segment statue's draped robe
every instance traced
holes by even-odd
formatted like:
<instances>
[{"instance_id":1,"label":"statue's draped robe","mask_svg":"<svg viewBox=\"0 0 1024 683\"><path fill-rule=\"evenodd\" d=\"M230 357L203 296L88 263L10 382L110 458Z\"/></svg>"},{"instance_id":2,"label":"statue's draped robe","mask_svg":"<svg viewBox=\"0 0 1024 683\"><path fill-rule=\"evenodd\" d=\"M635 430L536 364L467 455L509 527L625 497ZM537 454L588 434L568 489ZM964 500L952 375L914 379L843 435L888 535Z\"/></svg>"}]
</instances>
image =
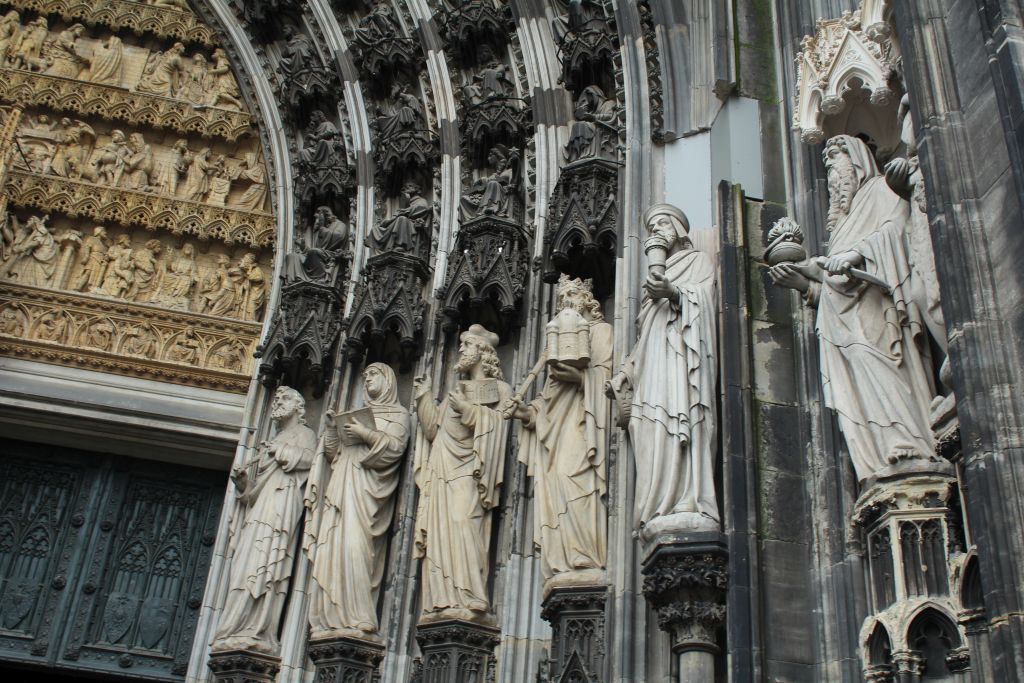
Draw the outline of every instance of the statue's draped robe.
<instances>
[{"instance_id":1,"label":"statue's draped robe","mask_svg":"<svg viewBox=\"0 0 1024 683\"><path fill-rule=\"evenodd\" d=\"M247 506L242 525L238 532L230 569L230 590L219 622L217 639L236 638L252 639L274 646L277 642L277 628L292 571L295 534L303 511L303 492L316 447L316 435L305 424L297 423L281 431L272 441L279 446L275 456L268 449L261 453L256 476L239 496L239 501Z\"/></svg>"},{"instance_id":2,"label":"statue's draped robe","mask_svg":"<svg viewBox=\"0 0 1024 683\"><path fill-rule=\"evenodd\" d=\"M864 257L863 269L887 283L893 290L888 295L878 287L847 276L825 276L820 288L812 288L812 299L817 296L817 316L823 396L826 405L835 410L859 480L863 480L889 464L891 458L928 457L934 453L928 408L935 393L925 331L925 315L915 294L914 274L909 251L907 228L910 219L908 203L890 190L882 176L870 174L853 197L849 214L834 228L829 241L830 256L853 250Z\"/></svg>"},{"instance_id":3,"label":"statue's draped robe","mask_svg":"<svg viewBox=\"0 0 1024 683\"><path fill-rule=\"evenodd\" d=\"M604 394L604 385L611 375L613 332L611 325L604 322L590 322L591 362L582 372L584 381L580 384L560 382L549 375L539 398L531 403L537 413L523 433L518 457L528 466L528 473L535 478L534 539L541 547L542 569L545 577L575 570L605 567L607 555L607 513L603 498L606 492L606 431L611 404Z\"/></svg>"},{"instance_id":4,"label":"statue's draped robe","mask_svg":"<svg viewBox=\"0 0 1024 683\"><path fill-rule=\"evenodd\" d=\"M383 577L388 529L391 523L394 506L394 493L399 481L401 458L409 437L409 412L397 402L395 385L392 380L389 400L370 402L375 424L371 444L343 445L334 426L328 426L324 438L324 457L318 458L311 472L306 501L310 514L306 523L305 549L313 562L309 617L313 633L368 627L377 630L377 592ZM326 477L326 488L320 488Z\"/></svg>"},{"instance_id":5,"label":"statue's draped robe","mask_svg":"<svg viewBox=\"0 0 1024 683\"><path fill-rule=\"evenodd\" d=\"M421 610L426 613L452 608L466 608L478 601L489 605L487 587L491 530L491 510L498 505L503 472L508 424L498 409L511 395L508 384L498 381L500 400L494 406L473 405L461 416L455 412L448 397L438 406L427 394L418 398L417 407L422 430L417 439L415 477L420 493L415 535L416 557L423 557Z\"/></svg>"},{"instance_id":6,"label":"statue's draped robe","mask_svg":"<svg viewBox=\"0 0 1024 683\"><path fill-rule=\"evenodd\" d=\"M719 518L713 479L714 456L716 452L715 419L717 396L716 332L717 302L714 265L708 254L689 248L670 255L667 261L666 278L677 291L673 298L653 300L645 296L638 319L639 337L631 356L633 395L631 416L628 428L636 463L636 523L645 524L659 516L685 512L701 514L717 522Z\"/></svg>"}]
</instances>

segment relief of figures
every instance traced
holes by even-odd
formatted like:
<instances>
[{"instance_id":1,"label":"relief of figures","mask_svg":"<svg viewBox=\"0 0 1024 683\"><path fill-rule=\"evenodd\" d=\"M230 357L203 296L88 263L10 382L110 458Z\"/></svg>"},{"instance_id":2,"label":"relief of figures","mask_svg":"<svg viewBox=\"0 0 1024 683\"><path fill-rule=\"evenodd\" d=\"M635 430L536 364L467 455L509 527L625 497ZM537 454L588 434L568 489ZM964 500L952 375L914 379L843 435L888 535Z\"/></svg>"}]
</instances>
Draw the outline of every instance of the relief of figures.
<instances>
[{"instance_id":1,"label":"relief of figures","mask_svg":"<svg viewBox=\"0 0 1024 683\"><path fill-rule=\"evenodd\" d=\"M497 143L490 151L487 158L490 172L478 178L464 194L460 201L460 217L462 222L482 216L489 215L511 219L517 207L517 196L520 189L519 160L517 151Z\"/></svg>"},{"instance_id":2,"label":"relief of figures","mask_svg":"<svg viewBox=\"0 0 1024 683\"><path fill-rule=\"evenodd\" d=\"M402 197L399 209L389 218L374 226L367 241L376 254L388 251L398 251L413 254L425 258L424 247L429 248L432 232L433 206L422 196L420 186L414 182L408 182L402 188Z\"/></svg>"},{"instance_id":3,"label":"relief of figures","mask_svg":"<svg viewBox=\"0 0 1024 683\"><path fill-rule=\"evenodd\" d=\"M45 287L52 286L58 265L59 249L57 242L46 223L50 216L37 217L33 215L17 233L10 251L12 256L5 273L6 277L21 284Z\"/></svg>"}]
</instances>

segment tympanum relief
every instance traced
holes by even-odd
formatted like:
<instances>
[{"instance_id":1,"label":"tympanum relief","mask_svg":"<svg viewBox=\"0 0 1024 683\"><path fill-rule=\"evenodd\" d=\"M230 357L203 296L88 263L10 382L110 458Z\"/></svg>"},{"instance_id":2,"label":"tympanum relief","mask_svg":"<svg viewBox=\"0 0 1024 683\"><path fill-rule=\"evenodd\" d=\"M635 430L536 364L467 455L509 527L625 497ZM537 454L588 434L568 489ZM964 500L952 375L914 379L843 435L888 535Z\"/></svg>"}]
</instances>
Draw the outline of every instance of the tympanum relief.
<instances>
[{"instance_id":1,"label":"tympanum relief","mask_svg":"<svg viewBox=\"0 0 1024 683\"><path fill-rule=\"evenodd\" d=\"M0 18L0 97L20 103L5 111L4 206L0 255L0 293L5 321L1 352L50 362L234 391L244 391L268 294L275 226L269 211L267 172L225 52L210 43L208 34L189 34L185 27L198 24L186 4L160 0L146 4L113 1L129 14L148 17L145 29L130 35L117 32L124 16L102 15L87 24L72 17L72 9L55 0L44 14L20 4Z\"/></svg>"}]
</instances>

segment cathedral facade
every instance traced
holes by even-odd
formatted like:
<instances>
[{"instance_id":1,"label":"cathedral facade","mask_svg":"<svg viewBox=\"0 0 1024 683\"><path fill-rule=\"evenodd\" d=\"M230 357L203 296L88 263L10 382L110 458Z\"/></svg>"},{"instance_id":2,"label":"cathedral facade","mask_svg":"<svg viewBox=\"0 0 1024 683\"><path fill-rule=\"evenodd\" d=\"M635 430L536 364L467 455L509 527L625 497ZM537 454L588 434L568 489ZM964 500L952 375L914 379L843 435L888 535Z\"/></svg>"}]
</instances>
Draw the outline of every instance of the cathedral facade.
<instances>
[{"instance_id":1,"label":"cathedral facade","mask_svg":"<svg viewBox=\"0 0 1024 683\"><path fill-rule=\"evenodd\" d=\"M1024 409L1015 387L1024 371L1020 223L1024 205L1022 6L1005 0L9 0L0 3L0 674L9 681L134 680L200 683L651 683L779 681L1018 681L1024 668Z\"/></svg>"}]
</instances>

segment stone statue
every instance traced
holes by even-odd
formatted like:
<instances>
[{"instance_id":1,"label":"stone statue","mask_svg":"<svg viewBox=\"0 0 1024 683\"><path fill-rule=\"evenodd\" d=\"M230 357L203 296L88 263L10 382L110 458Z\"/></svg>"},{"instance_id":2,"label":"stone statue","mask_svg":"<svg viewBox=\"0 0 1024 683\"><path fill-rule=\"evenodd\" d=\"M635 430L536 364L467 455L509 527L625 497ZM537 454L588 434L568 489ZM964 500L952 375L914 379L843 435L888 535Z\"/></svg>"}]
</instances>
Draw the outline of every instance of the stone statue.
<instances>
[{"instance_id":1,"label":"stone statue","mask_svg":"<svg viewBox=\"0 0 1024 683\"><path fill-rule=\"evenodd\" d=\"M490 167L494 169L490 174L477 179L460 201L460 217L463 222L470 219L485 215L492 215L511 218L515 193L519 188L518 153L501 144L496 144L490 151L487 158Z\"/></svg>"},{"instance_id":2,"label":"stone statue","mask_svg":"<svg viewBox=\"0 0 1024 683\"><path fill-rule=\"evenodd\" d=\"M176 93L176 97L195 103L202 103L207 98L209 70L205 56L197 52L193 56L182 79L179 89Z\"/></svg>"},{"instance_id":3,"label":"stone statue","mask_svg":"<svg viewBox=\"0 0 1024 683\"><path fill-rule=\"evenodd\" d=\"M61 32L54 37L48 39L43 48L43 53L50 65L47 74L64 78L77 79L90 61L78 53L78 42L85 30L83 25L76 23Z\"/></svg>"},{"instance_id":4,"label":"stone statue","mask_svg":"<svg viewBox=\"0 0 1024 683\"><path fill-rule=\"evenodd\" d=\"M496 58L488 45L484 45L482 49L482 60L485 65L478 73L473 76L473 80L464 87L464 94L470 105L475 105L492 100L514 97L515 89L510 67Z\"/></svg>"},{"instance_id":5,"label":"stone statue","mask_svg":"<svg viewBox=\"0 0 1024 683\"><path fill-rule=\"evenodd\" d=\"M801 291L809 306L815 307L824 402L836 412L858 479L864 481L904 459L930 459L935 457L928 409L935 393L927 336L927 303L915 295L918 289L908 245L909 204L888 187L864 141L842 134L827 141L823 155L828 174L829 208L826 226L830 234L827 256L800 264L780 263L769 271L776 284Z\"/></svg>"},{"instance_id":6,"label":"stone statue","mask_svg":"<svg viewBox=\"0 0 1024 683\"><path fill-rule=\"evenodd\" d=\"M124 159L124 172L125 186L129 189L144 191L151 191L150 179L154 166L154 157L151 147L145 141L141 133L135 132L129 135L127 145L129 153Z\"/></svg>"},{"instance_id":7,"label":"stone statue","mask_svg":"<svg viewBox=\"0 0 1024 683\"><path fill-rule=\"evenodd\" d=\"M84 178L96 182L96 169L88 164L89 149L81 143L85 136L95 140L96 134L92 127L82 121L65 118L61 120L61 130L58 136L59 143L50 165L50 172L56 175L74 179Z\"/></svg>"},{"instance_id":8,"label":"stone statue","mask_svg":"<svg viewBox=\"0 0 1024 683\"><path fill-rule=\"evenodd\" d=\"M422 105L419 99L410 92L407 83L397 83L392 87L391 98L392 102L390 114L379 117L377 124L380 135L384 137L395 135L403 131L414 130L422 130L426 128L426 120Z\"/></svg>"},{"instance_id":9,"label":"stone statue","mask_svg":"<svg viewBox=\"0 0 1024 683\"><path fill-rule=\"evenodd\" d=\"M132 153L127 144L127 139L123 131L116 129L111 132L111 139L97 152L93 161L97 182L118 187L125 168L125 160Z\"/></svg>"},{"instance_id":10,"label":"stone statue","mask_svg":"<svg viewBox=\"0 0 1024 683\"><path fill-rule=\"evenodd\" d=\"M184 45L176 42L167 52L157 52L151 56L136 89L141 92L171 97L179 90L186 73L184 55Z\"/></svg>"},{"instance_id":11,"label":"stone statue","mask_svg":"<svg viewBox=\"0 0 1024 683\"><path fill-rule=\"evenodd\" d=\"M174 144L170 156L162 163L155 182L155 187L158 192L172 197L176 196L180 179L188 172L192 161L192 154L185 139L179 139Z\"/></svg>"},{"instance_id":12,"label":"stone statue","mask_svg":"<svg viewBox=\"0 0 1024 683\"><path fill-rule=\"evenodd\" d=\"M391 217L383 221L372 229L369 241L376 253L393 250L420 254L420 244L425 240L428 244L432 233L430 228L433 212L431 204L422 197L419 185L414 182L408 182L402 188L403 206Z\"/></svg>"},{"instance_id":13,"label":"stone statue","mask_svg":"<svg viewBox=\"0 0 1024 683\"><path fill-rule=\"evenodd\" d=\"M198 365L202 345L193 327L187 327L183 332L178 335L167 351L167 358L172 361L195 366Z\"/></svg>"},{"instance_id":14,"label":"stone statue","mask_svg":"<svg viewBox=\"0 0 1024 683\"><path fill-rule=\"evenodd\" d=\"M28 219L21 233L15 240L12 247L13 259L7 275L21 284L48 287L54 286L54 280L59 258L59 247L47 223L49 215L41 217L33 216Z\"/></svg>"},{"instance_id":15,"label":"stone statue","mask_svg":"<svg viewBox=\"0 0 1024 683\"><path fill-rule=\"evenodd\" d=\"M228 271L230 277L235 284L235 316L247 320L257 320L266 298L266 286L264 272L257 262L256 256L252 253L246 253L240 260L237 266Z\"/></svg>"},{"instance_id":16,"label":"stone statue","mask_svg":"<svg viewBox=\"0 0 1024 683\"><path fill-rule=\"evenodd\" d=\"M221 254L217 256L217 269L213 272L209 273L203 281L200 292L200 312L211 315L220 316L229 315L235 308L235 302L234 289L229 271L230 258L226 255Z\"/></svg>"},{"instance_id":17,"label":"stone statue","mask_svg":"<svg viewBox=\"0 0 1024 683\"><path fill-rule=\"evenodd\" d=\"M209 94L209 106L227 106L240 110L244 109L241 100L241 95L238 89L237 83L232 73L229 61L223 49L217 48L213 53L214 65L209 72L211 86Z\"/></svg>"},{"instance_id":18,"label":"stone statue","mask_svg":"<svg viewBox=\"0 0 1024 683\"><path fill-rule=\"evenodd\" d=\"M287 42L282 51L282 55L279 62L283 81L302 80L305 75L321 68L321 61L314 45L310 38L302 32L297 30L292 26L286 24L283 28L283 34Z\"/></svg>"},{"instance_id":19,"label":"stone statue","mask_svg":"<svg viewBox=\"0 0 1024 683\"><path fill-rule=\"evenodd\" d=\"M244 352L240 346L236 343L229 343L221 345L214 350L209 357L210 367L234 372L241 372L243 367L244 359Z\"/></svg>"},{"instance_id":20,"label":"stone statue","mask_svg":"<svg viewBox=\"0 0 1024 683\"><path fill-rule=\"evenodd\" d=\"M211 205L220 206L225 206L227 197L230 192L232 177L236 172L229 168L225 155L221 154L215 158L210 167L208 176L210 189L205 201Z\"/></svg>"},{"instance_id":21,"label":"stone statue","mask_svg":"<svg viewBox=\"0 0 1024 683\"><path fill-rule=\"evenodd\" d=\"M245 190L242 195L234 204L235 208L247 211L262 211L266 205L267 191L266 171L255 152L248 152L245 157L240 168L233 173L233 179L249 181L250 185Z\"/></svg>"},{"instance_id":22,"label":"stone statue","mask_svg":"<svg viewBox=\"0 0 1024 683\"><path fill-rule=\"evenodd\" d=\"M270 415L278 430L273 439L261 443L252 462L246 467L235 467L231 474L240 502L244 509L233 543L233 555L230 568L229 591L212 648L219 651L238 649L275 653L278 648L277 629L292 572L294 541L303 510L303 493L307 476L315 454L317 438L304 421L305 404L301 394L288 387L279 387L276 391Z\"/></svg>"},{"instance_id":23,"label":"stone statue","mask_svg":"<svg viewBox=\"0 0 1024 683\"><path fill-rule=\"evenodd\" d=\"M155 356L157 342L156 337L152 329L147 326L129 324L124 333L122 345L122 351L126 354L139 357L152 358Z\"/></svg>"},{"instance_id":24,"label":"stone statue","mask_svg":"<svg viewBox=\"0 0 1024 683\"><path fill-rule=\"evenodd\" d=\"M79 251L79 259L82 266L77 278L71 288L76 291L95 291L101 284L106 268L107 260L106 256L110 244L105 227L96 225L91 236L85 238Z\"/></svg>"},{"instance_id":25,"label":"stone statue","mask_svg":"<svg viewBox=\"0 0 1024 683\"><path fill-rule=\"evenodd\" d=\"M357 40L367 45L373 45L385 40L393 39L400 33L393 17L392 10L387 3L375 3L369 14L359 21L355 34Z\"/></svg>"},{"instance_id":26,"label":"stone statue","mask_svg":"<svg viewBox=\"0 0 1024 683\"><path fill-rule=\"evenodd\" d=\"M313 564L309 614L313 638L348 634L364 638L378 632L377 593L383 577L388 529L392 519L395 492L400 478L400 465L409 437L409 411L398 402L397 378L390 366L373 362L363 372L366 403L372 414L373 426L329 411L325 430L323 456L314 464L306 497L307 516L305 547Z\"/></svg>"},{"instance_id":27,"label":"stone statue","mask_svg":"<svg viewBox=\"0 0 1024 683\"><path fill-rule=\"evenodd\" d=\"M711 258L691 245L688 220L677 207L660 203L648 209L643 218L650 235L645 245L649 258L649 271L638 321L639 336L622 369L608 385L611 393L633 392L629 408L628 431L634 454L637 474L635 521L646 540L661 532L719 530L719 516L713 478L716 451L717 373L717 301L715 267Z\"/></svg>"},{"instance_id":28,"label":"stone statue","mask_svg":"<svg viewBox=\"0 0 1024 683\"><path fill-rule=\"evenodd\" d=\"M210 177L216 170L215 163L210 159L211 149L205 146L198 153L194 154L187 172L184 190L184 198L191 201L202 202L210 190Z\"/></svg>"},{"instance_id":29,"label":"stone statue","mask_svg":"<svg viewBox=\"0 0 1024 683\"><path fill-rule=\"evenodd\" d=\"M32 71L44 71L49 64L42 54L42 50L49 37L48 23L45 17L40 16L28 24L17 37L10 49L10 58L12 67Z\"/></svg>"},{"instance_id":30,"label":"stone statue","mask_svg":"<svg viewBox=\"0 0 1024 683\"><path fill-rule=\"evenodd\" d=\"M129 300L143 303L151 301L151 297L157 294L161 283L163 266L158 259L163 247L162 243L157 239L151 239L146 241L143 247L133 250L131 259L134 279L131 286L125 296Z\"/></svg>"},{"instance_id":31,"label":"stone statue","mask_svg":"<svg viewBox=\"0 0 1024 683\"><path fill-rule=\"evenodd\" d=\"M284 276L288 282L307 281L333 285L338 269L338 265L349 247L349 226L343 221L336 217L329 207L323 206L316 210L313 225L307 235L297 234L294 251L285 255Z\"/></svg>"},{"instance_id":32,"label":"stone statue","mask_svg":"<svg viewBox=\"0 0 1024 683\"><path fill-rule=\"evenodd\" d=\"M460 357L454 369L462 378L439 405L430 397L430 385L422 377L416 381L415 400L421 428L416 448L415 480L420 492L415 534L415 555L422 559L422 620L457 618L479 621L486 620L490 604L487 590L492 509L498 505L503 474L508 428L501 409L512 393L504 381L495 348L498 336L475 323L460 336Z\"/></svg>"},{"instance_id":33,"label":"stone statue","mask_svg":"<svg viewBox=\"0 0 1024 683\"><path fill-rule=\"evenodd\" d=\"M181 248L179 253L171 258L161 282L158 300L160 304L169 308L180 310L188 310L193 288L199 280L198 268L196 263L194 245L187 241Z\"/></svg>"},{"instance_id":34,"label":"stone statue","mask_svg":"<svg viewBox=\"0 0 1024 683\"><path fill-rule=\"evenodd\" d=\"M107 351L111 350L116 330L114 326L108 318L100 318L87 326L82 340L85 346L102 351Z\"/></svg>"},{"instance_id":35,"label":"stone statue","mask_svg":"<svg viewBox=\"0 0 1024 683\"><path fill-rule=\"evenodd\" d=\"M17 11L11 10L6 13L0 21L0 65L6 65L10 60L12 47L17 41L21 29L20 16Z\"/></svg>"},{"instance_id":36,"label":"stone statue","mask_svg":"<svg viewBox=\"0 0 1024 683\"><path fill-rule=\"evenodd\" d=\"M64 343L68 327L68 321L64 314L59 310L55 310L47 313L41 317L36 327L35 336L38 340L58 343Z\"/></svg>"},{"instance_id":37,"label":"stone statue","mask_svg":"<svg viewBox=\"0 0 1024 683\"><path fill-rule=\"evenodd\" d=\"M575 109L575 120L570 128L569 140L565 149L566 162L570 163L585 158L601 157L603 152L607 155L615 150L605 149L610 137L617 135L615 127L617 108L615 101L607 98L598 86L590 85L583 90L576 102Z\"/></svg>"},{"instance_id":38,"label":"stone statue","mask_svg":"<svg viewBox=\"0 0 1024 683\"><path fill-rule=\"evenodd\" d=\"M558 315L548 326L548 347L544 352L549 374L539 397L527 405L516 405L512 415L523 422L524 429L518 456L528 467L528 473L536 479L534 519L534 537L541 549L541 567L545 579L581 582L602 583L607 556L607 512L604 497L606 493L606 434L611 406L604 393L604 386L611 376L613 327L604 320L599 302L594 299L589 283L563 275L558 286ZM557 345L570 346L580 337L580 330L587 330L587 349L565 349L560 355ZM558 325L567 317L571 325Z\"/></svg>"},{"instance_id":39,"label":"stone statue","mask_svg":"<svg viewBox=\"0 0 1024 683\"><path fill-rule=\"evenodd\" d=\"M91 292L120 298L124 297L134 282L133 252L130 239L127 235L123 234L118 236L114 245L109 248L106 255L107 263L104 278L99 290L93 290Z\"/></svg>"},{"instance_id":40,"label":"stone statue","mask_svg":"<svg viewBox=\"0 0 1024 683\"><path fill-rule=\"evenodd\" d=\"M22 336L24 329L24 325L21 317L15 308L9 306L3 309L0 313L0 333L10 336Z\"/></svg>"},{"instance_id":41,"label":"stone statue","mask_svg":"<svg viewBox=\"0 0 1024 683\"><path fill-rule=\"evenodd\" d=\"M329 121L322 110L314 110L310 116L310 122L304 135L303 148L299 153L301 163L312 168L334 167L344 164L345 158L341 143L341 134L335 125Z\"/></svg>"},{"instance_id":42,"label":"stone statue","mask_svg":"<svg viewBox=\"0 0 1024 683\"><path fill-rule=\"evenodd\" d=\"M118 86L122 84L124 76L124 50L122 40L115 35L111 35L103 45L99 45L94 48L90 65L84 76L85 79L97 84Z\"/></svg>"}]
</instances>

